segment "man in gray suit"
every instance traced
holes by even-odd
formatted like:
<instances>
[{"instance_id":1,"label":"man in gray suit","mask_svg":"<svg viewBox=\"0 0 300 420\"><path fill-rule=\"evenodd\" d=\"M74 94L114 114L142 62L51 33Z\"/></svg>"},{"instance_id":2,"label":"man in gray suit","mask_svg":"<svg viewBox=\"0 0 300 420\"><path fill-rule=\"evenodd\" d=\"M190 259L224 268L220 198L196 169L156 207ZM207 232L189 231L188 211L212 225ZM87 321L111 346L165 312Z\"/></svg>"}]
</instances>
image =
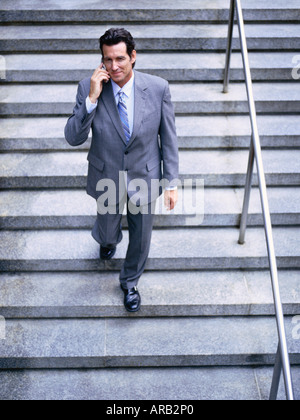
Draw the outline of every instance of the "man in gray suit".
<instances>
[{"instance_id":1,"label":"man in gray suit","mask_svg":"<svg viewBox=\"0 0 300 420\"><path fill-rule=\"evenodd\" d=\"M102 54L102 62L91 77L80 82L73 114L68 120L65 130L65 138L71 146L78 146L85 143L92 128L92 142L88 157L89 167L87 186L87 193L98 201L98 216L92 232L93 237L100 245L100 259L109 261L115 254L117 245L122 241L122 230L121 221L124 204L127 204L127 215L129 234L129 243L126 258L120 276L121 287L124 293L124 306L130 313L140 310L141 300L137 285L144 270L149 254L154 214L154 204L164 188L165 206L171 211L177 204L178 148L175 124L175 118L168 83L163 79L135 71L136 54L135 43L130 33L124 29L110 29L100 39L100 47Z\"/></svg>"}]
</instances>

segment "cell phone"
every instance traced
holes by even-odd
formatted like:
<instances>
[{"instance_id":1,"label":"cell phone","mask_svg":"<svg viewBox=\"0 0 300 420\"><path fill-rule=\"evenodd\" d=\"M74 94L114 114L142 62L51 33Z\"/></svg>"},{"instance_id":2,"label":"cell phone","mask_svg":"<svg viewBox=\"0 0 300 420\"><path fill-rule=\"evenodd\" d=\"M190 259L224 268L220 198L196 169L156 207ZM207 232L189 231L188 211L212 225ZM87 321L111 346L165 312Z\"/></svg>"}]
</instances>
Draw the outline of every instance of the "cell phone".
<instances>
[{"instance_id":1,"label":"cell phone","mask_svg":"<svg viewBox=\"0 0 300 420\"><path fill-rule=\"evenodd\" d=\"M108 71L107 70L105 64L102 62L104 61L101 62L102 66L102 70ZM104 83L108 83L108 81L104 81Z\"/></svg>"}]
</instances>

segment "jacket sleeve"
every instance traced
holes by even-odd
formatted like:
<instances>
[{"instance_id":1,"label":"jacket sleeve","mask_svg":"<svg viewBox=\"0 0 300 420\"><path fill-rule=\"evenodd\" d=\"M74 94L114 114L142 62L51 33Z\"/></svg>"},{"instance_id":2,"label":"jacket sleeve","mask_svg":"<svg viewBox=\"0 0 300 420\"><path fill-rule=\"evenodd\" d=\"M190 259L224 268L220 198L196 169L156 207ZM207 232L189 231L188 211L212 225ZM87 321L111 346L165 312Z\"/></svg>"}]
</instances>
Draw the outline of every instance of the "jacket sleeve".
<instances>
[{"instance_id":1,"label":"jacket sleeve","mask_svg":"<svg viewBox=\"0 0 300 420\"><path fill-rule=\"evenodd\" d=\"M162 156L163 164L163 178L169 182L170 188L174 188L178 185L179 167L178 140L176 131L174 107L171 100L171 96L169 86L167 82L165 89L163 97L162 108L161 123L160 128L160 135Z\"/></svg>"},{"instance_id":2,"label":"jacket sleeve","mask_svg":"<svg viewBox=\"0 0 300 420\"><path fill-rule=\"evenodd\" d=\"M72 146L78 146L84 143L88 138L91 128L94 117L96 113L96 109L89 114L86 108L86 99L89 93L87 88L84 86L87 85L84 80L79 84L78 88L76 100L76 104L74 108L72 116L68 120L65 129L65 137L68 143Z\"/></svg>"}]
</instances>

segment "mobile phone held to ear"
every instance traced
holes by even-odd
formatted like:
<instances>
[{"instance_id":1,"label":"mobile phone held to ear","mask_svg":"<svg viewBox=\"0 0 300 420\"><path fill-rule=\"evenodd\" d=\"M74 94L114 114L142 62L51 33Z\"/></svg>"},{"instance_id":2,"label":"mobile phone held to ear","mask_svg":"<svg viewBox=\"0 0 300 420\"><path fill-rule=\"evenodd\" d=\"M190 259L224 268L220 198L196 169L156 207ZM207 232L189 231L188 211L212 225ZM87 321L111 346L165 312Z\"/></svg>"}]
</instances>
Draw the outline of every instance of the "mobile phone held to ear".
<instances>
[{"instance_id":1,"label":"mobile phone held to ear","mask_svg":"<svg viewBox=\"0 0 300 420\"><path fill-rule=\"evenodd\" d=\"M107 71L107 69L104 63L103 62L101 63L102 69L103 70ZM106 83L108 83L108 79L107 81L103 81Z\"/></svg>"}]
</instances>

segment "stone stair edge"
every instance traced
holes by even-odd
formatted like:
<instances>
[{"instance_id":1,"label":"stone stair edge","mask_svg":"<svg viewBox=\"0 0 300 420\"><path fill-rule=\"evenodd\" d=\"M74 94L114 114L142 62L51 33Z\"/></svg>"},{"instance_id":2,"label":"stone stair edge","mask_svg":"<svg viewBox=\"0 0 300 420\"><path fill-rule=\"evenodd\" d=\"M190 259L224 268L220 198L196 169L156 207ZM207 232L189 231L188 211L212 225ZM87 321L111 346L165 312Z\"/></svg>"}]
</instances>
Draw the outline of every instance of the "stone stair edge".
<instances>
[{"instance_id":1,"label":"stone stair edge","mask_svg":"<svg viewBox=\"0 0 300 420\"><path fill-rule=\"evenodd\" d=\"M112 400L112 407L114 400L126 400L145 401L145 395L148 400L177 400L180 405L180 400L194 401L205 400L268 400L272 378L273 368L269 367L249 367L199 368L178 367L174 368L134 368L97 370L44 370L0 371L0 396L1 400ZM292 370L297 399L299 397L299 368L293 366ZM286 400L283 383L281 383L278 396L278 400ZM89 382L89 388L85 384ZM187 388L186 383L191 384Z\"/></svg>"},{"instance_id":2,"label":"stone stair edge","mask_svg":"<svg viewBox=\"0 0 300 420\"><path fill-rule=\"evenodd\" d=\"M124 23L139 21L140 22L193 22L197 23L202 22L228 22L229 6L224 5L224 2L219 2L209 6L206 1L202 1L185 3L185 8L176 6L176 4L168 2L147 3L142 2L141 6L137 2L133 8L131 3L110 3L101 4L101 9L99 6L95 7L95 3L87 3L74 6L74 1L71 7L62 5L40 4L36 9L32 3L31 8L27 7L19 7L17 3L13 8L3 2L1 6L0 15L1 21L7 24L20 23L32 24L37 22L54 23L64 23L69 22L84 23L88 22L99 23L106 21ZM242 5L244 14L245 21L270 22L278 22L297 21L300 17L299 11L297 5L289 3L288 7L283 8L276 5L270 5L266 4L262 7L258 3L252 4L244 1Z\"/></svg>"},{"instance_id":3,"label":"stone stair edge","mask_svg":"<svg viewBox=\"0 0 300 420\"><path fill-rule=\"evenodd\" d=\"M3 188L35 188L39 187L50 188L81 188L85 187L88 165L86 152L74 151L43 153L30 153L0 154L0 161L2 168L0 175ZM244 186L248 159L248 151L232 151L193 151L180 151L180 178L183 183L185 179L204 180L204 186ZM296 150L264 150L263 155L265 170L269 185L296 186L300 174L296 158L300 151ZM201 161L201 171L198 170ZM47 169L43 163L47 163Z\"/></svg>"},{"instance_id":4,"label":"stone stair edge","mask_svg":"<svg viewBox=\"0 0 300 420\"><path fill-rule=\"evenodd\" d=\"M57 81L78 82L84 78L89 77L97 66L99 61L99 53L95 54L67 54L9 55L3 56L6 63L5 83L16 82L53 82ZM178 54L174 53L163 54L159 53L151 54L139 53L136 69L155 75L163 77L170 81L200 81L220 81L224 79L225 56L214 53L184 53ZM291 80L295 57L295 53L250 53L250 62L253 81L260 80ZM232 58L231 80L244 80L241 57L241 53L233 53ZM187 67L186 62L193 65Z\"/></svg>"},{"instance_id":5,"label":"stone stair edge","mask_svg":"<svg viewBox=\"0 0 300 420\"><path fill-rule=\"evenodd\" d=\"M249 116L214 116L177 116L176 121L179 149L249 149L250 141L250 121ZM40 117L32 118L5 118L0 119L1 134L0 139L0 151L5 152L45 151L49 152L64 151L74 151L75 149L68 145L64 137L64 129L67 119L66 117L50 117L46 118ZM297 115L273 116L258 115L258 125L262 148L300 148L299 142L300 130ZM87 142L75 150L88 150L90 146L90 137ZM47 132L43 129L47 125Z\"/></svg>"},{"instance_id":6,"label":"stone stair edge","mask_svg":"<svg viewBox=\"0 0 300 420\"><path fill-rule=\"evenodd\" d=\"M128 10L161 10L165 8L170 11L177 10L183 11L192 9L205 10L215 10L224 9L224 0L214 0L214 2L208 2L205 0L189 0L183 5L179 5L170 0L158 1L160 0L154 0L150 3L144 0L137 0L134 2L126 0L120 4L118 0L102 0L101 6L113 12L116 8ZM46 4L40 0L33 0L26 2L18 0L12 5L10 0L3 0L1 4L1 10L6 11L23 11L27 10L32 11L48 11L53 10L58 11L75 10L97 10L100 6L93 1L88 0L84 3L79 0L72 0L72 2L65 0L58 1L56 0L48 0ZM278 0L273 1L267 0L262 7L261 2L257 0L243 0L243 6L245 10L251 9L260 11L261 9L272 12L272 10L279 10L283 12L286 10L293 10L298 11L298 4L297 0L290 0L288 4Z\"/></svg>"},{"instance_id":7,"label":"stone stair edge","mask_svg":"<svg viewBox=\"0 0 300 420\"><path fill-rule=\"evenodd\" d=\"M270 273L266 272L190 272L162 273L146 272L140 282L139 288L143 297L143 307L140 312L132 317L191 317L196 316L202 317L215 316L259 316L274 315L274 306L271 286ZM122 301L122 294L119 288L118 275L113 273L28 273L13 274L2 273L0 277L1 310L0 315L6 319L47 318L77 318L130 317L124 309ZM280 271L279 275L282 298L285 315L298 315L300 306L300 296L297 290L299 271Z\"/></svg>"},{"instance_id":8,"label":"stone stair edge","mask_svg":"<svg viewBox=\"0 0 300 420\"><path fill-rule=\"evenodd\" d=\"M264 228L248 228L246 244L242 246L238 244L238 228L190 229L177 228L176 230L166 230L162 229L153 231L152 244L146 269L160 271L205 270L230 270L243 269L256 270L267 269L269 265L267 254ZM2 271L28 272L67 271L119 271L123 263L123 259L126 253L127 234L124 230L124 239L118 247L115 259L109 262L99 262L99 247L91 236L90 230L73 230L47 231L0 231L1 245L1 254L0 267ZM279 269L300 269L300 261L297 255L297 249L299 234L299 228L289 227L282 228L274 227L273 232ZM175 244L167 253L167 243ZM75 245L80 243L80 249ZM38 242L39 247L35 247Z\"/></svg>"},{"instance_id":9,"label":"stone stair edge","mask_svg":"<svg viewBox=\"0 0 300 420\"><path fill-rule=\"evenodd\" d=\"M2 87L2 96L0 114L4 116L34 115L39 116L51 115L56 116L63 115L67 117L72 114L77 89L77 85L48 85L41 86L27 85L13 86L7 85ZM176 83L170 86L171 93L176 115L204 115L209 114L238 115L249 114L249 109L244 84L232 83L229 92L226 96L222 91L222 85L218 83L208 84L185 84L183 90L181 84ZM254 84L254 96L256 104L257 113L262 115L271 114L295 114L300 112L300 92L298 84L293 80L288 83L260 83Z\"/></svg>"},{"instance_id":10,"label":"stone stair edge","mask_svg":"<svg viewBox=\"0 0 300 420\"><path fill-rule=\"evenodd\" d=\"M176 261L172 258L164 262L152 257L144 275L146 281L140 286L144 297L142 311L134 316L127 316L122 303L122 294L118 288L118 272L122 264L120 256L111 264L97 264L95 260L83 258L73 272L74 260L37 259L30 261L24 259L21 250L19 260L0 260L0 314L7 322L8 346L13 341L11 348L5 353L5 345L0 339L0 376L4 379L0 388L0 399L37 394L37 380L41 380L39 369L43 369L43 384L47 383L47 394L42 384L39 391L50 397L64 383L65 396L70 398L73 391L68 388L70 374L77 379L84 374L84 386L76 388L85 395L88 387L89 398L95 392L94 385L98 383L98 392L104 392L113 372L113 386L128 373L132 376L138 372L140 378L162 375L170 390L170 371L189 369L189 383L196 378L203 380L201 395L212 397L212 383L224 386L224 377L228 384L225 394L226 399L232 398L244 379L243 395L256 398L268 398L269 387L265 387L267 375L271 384L271 367L253 367L273 365L277 342L276 326L270 286L268 282L267 261L264 255L233 258L220 257L215 260L197 256L185 261L181 257ZM287 235L279 234L283 243L291 232L290 252L278 254L279 272L287 325L292 364L300 365L300 342L293 337L292 324L293 316L299 314L300 300L298 292L300 261L294 251L297 247L297 239L293 232L297 227L291 226L286 230ZM145 9L122 11L112 10L112 25L121 22L126 17L126 23L134 20L158 22L176 20L190 23L207 22L223 24L227 21L228 11L221 0L219 9L214 9L209 2L204 1L209 9L197 10L191 6L195 0L188 0L189 13L176 9L170 11L151 7L160 2L155 0ZM13 10L0 10L0 18L5 24L43 22L59 24L67 21L84 24L86 18L96 23L106 15L108 10L48 10L17 10L18 6L4 0ZM279 25L283 28L300 21L299 5L280 7L277 0L272 1L270 6L254 0L243 0L245 21L259 26L272 19L272 26ZM179 136L180 148L206 147L248 147L250 136L231 135L224 141L224 137L210 136L205 137ZM223 68L217 68L208 75L206 69L194 70L188 75L180 70L143 69L148 72L165 77L171 82L200 80L205 81L222 81ZM251 51L271 49L277 55L294 56L298 40L298 34L294 39L290 37L282 42L276 36L271 40L251 38L249 43ZM254 80L291 81L291 68L287 64L280 69L258 65L253 71ZM298 134L284 135L270 132L262 137L263 147L274 147L299 148ZM57 82L50 70L41 75L8 71L5 83L16 82ZM197 322L206 322L201 325L202 337L196 342L198 327L194 329L195 341L188 349L179 336L176 344L172 349L170 343L178 331L177 322L187 330ZM146 337L136 352L129 346L122 349L118 342L124 333L123 326L129 327L134 334L139 332ZM268 175L268 183L275 186L300 185L300 177L285 174ZM175 293L182 291L181 278L197 289L200 297L200 285L208 287L201 296L202 301L186 301L187 297L194 298L183 291L181 301ZM7 184L5 188L47 188L51 186L37 178L27 184L16 178L15 184ZM9 137L0 141L0 151L23 151L20 139ZM220 184L207 176L208 186L243 186L244 180L233 175ZM204 51L224 50L222 41L209 39L199 46ZM276 220L290 224L300 223L299 214L284 211ZM1 40L0 45L20 53L26 52L25 43L8 42ZM295 112L294 116L287 115L282 118L296 117L300 111L300 107L291 109L283 100L281 108L273 108L267 112L275 113L284 111ZM53 215L40 226L41 232L32 231L35 222L41 218L31 220L30 231L21 233L38 237L48 223L53 223ZM27 138L26 148L45 147L47 138ZM77 81L80 72L74 71L70 76L63 70L60 75L63 81ZM218 219L220 231L225 232L224 221L232 224L232 213ZM163 291L163 298L154 305L150 286L154 279L154 295ZM177 44L170 41L167 46L159 44L162 51L168 49L185 48L183 44ZM52 278L46 288L50 293L41 300L42 281ZM79 49L97 51L90 40L82 44L78 43ZM242 72L240 68L232 70L233 81L243 81ZM5 220L10 224L22 222L17 228L23 230L25 221L18 217ZM152 51L151 46L145 39L139 39L142 51ZM65 283L64 302L55 285L62 285L64 278L69 280ZM54 46L67 54L74 48L69 44L66 49L59 43ZM50 139L55 150L55 141L66 144L62 136ZM85 177L76 180L73 186L83 188ZM169 297L173 275L177 275L175 289ZM177 118L183 118L187 109L183 107L177 111ZM3 236L16 233L16 238L20 232L6 232L0 215ZM255 238L254 232L263 230L249 228L249 241ZM33 53L38 52L33 40L27 44ZM79 230L90 228L91 218L84 226L79 222ZM150 332L166 325L162 334L155 332L153 337ZM225 332L234 337L239 337L234 343L230 343ZM256 214L249 217L250 226L258 220ZM220 341L227 343L227 337L229 345L220 351ZM102 0L109 8L115 0ZM178 378L173 382L172 391L180 383ZM50 0L52 4L62 5L64 1ZM48 48L44 42L37 42L39 48ZM90 333L86 331L87 324L95 326ZM49 110L35 116L52 115ZM164 223L161 218L156 227L161 228ZM194 49L196 44L189 40L189 47ZM275 236L284 229L277 227L275 231ZM87 283L86 294L79 294ZM97 283L97 276L101 277L101 288ZM193 339L184 332L187 342ZM11 329L16 328L16 333L11 336ZM92 347L90 352L86 350L88 343ZM137 0L134 7L145 1ZM35 391L30 387L35 380ZM6 246L11 247L13 242L8 241ZM21 378L19 369L25 369ZM149 345L149 335L154 342ZM230 274L230 282L224 278ZM94 300L98 295L100 304ZM235 40L234 49L239 48ZM232 392L228 385L233 383ZM165 396L164 390L158 397ZM218 295L222 289L225 295ZM284 398L282 387L280 397ZM182 220L175 224L181 226ZM29 280L34 287L30 289ZM65 349L61 343L67 343ZM283 279L285 273L289 278ZM98 349L95 339L99 341Z\"/></svg>"},{"instance_id":11,"label":"stone stair edge","mask_svg":"<svg viewBox=\"0 0 300 420\"><path fill-rule=\"evenodd\" d=\"M183 318L97 319L37 320L6 320L6 340L0 342L0 369L23 368L86 368L169 366L225 366L274 365L278 339L274 317L192 318ZM293 339L293 328L292 317L286 317L286 324L291 363L299 365L300 341ZM134 340L124 340L129 332ZM236 339L232 343L232 335ZM152 337L151 343L148 336Z\"/></svg>"},{"instance_id":12,"label":"stone stair edge","mask_svg":"<svg viewBox=\"0 0 300 420\"><path fill-rule=\"evenodd\" d=\"M10 52L46 52L69 52L73 51L84 52L94 52L99 51L98 36L111 26L79 25L75 26L69 25L57 26L55 36L49 37L51 26L26 26L26 39L22 39L24 32L23 26L7 26L0 33L0 49L1 53ZM215 50L226 50L227 25L167 25L148 25L147 36L141 32L141 26L128 24L127 28L132 32L137 42L137 47L139 51L194 50L210 51ZM293 23L287 24L280 24L280 33L276 24L262 25L248 24L246 30L249 50L297 51L299 43L299 25ZM233 42L233 50L240 50L240 44L237 34L237 28L235 28L235 34Z\"/></svg>"},{"instance_id":13,"label":"stone stair edge","mask_svg":"<svg viewBox=\"0 0 300 420\"><path fill-rule=\"evenodd\" d=\"M15 230L20 229L24 230L41 229L81 229L92 228L96 217L96 204L94 200L86 195L85 190L76 190L30 191L2 191L0 198L0 223L3 230ZM173 228L180 226L200 226L204 227L223 226L239 226L244 194L244 189L218 189L217 194L215 189L205 188L203 192L203 219L201 224L199 219L187 214L181 209L170 215L164 209L162 203L158 205L157 214L154 221L154 228L166 227ZM300 189L295 187L287 188L268 188L268 194L273 226L291 225L295 226L300 224L300 213L296 207L300 193ZM249 212L248 225L254 227L263 224L259 194L256 188L252 193ZM184 202L187 206L191 206L192 190L185 190ZM127 228L127 220L124 214L122 221L123 228ZM179 189L179 203L183 200L181 188ZM82 202L87 202L83 207Z\"/></svg>"}]
</instances>

